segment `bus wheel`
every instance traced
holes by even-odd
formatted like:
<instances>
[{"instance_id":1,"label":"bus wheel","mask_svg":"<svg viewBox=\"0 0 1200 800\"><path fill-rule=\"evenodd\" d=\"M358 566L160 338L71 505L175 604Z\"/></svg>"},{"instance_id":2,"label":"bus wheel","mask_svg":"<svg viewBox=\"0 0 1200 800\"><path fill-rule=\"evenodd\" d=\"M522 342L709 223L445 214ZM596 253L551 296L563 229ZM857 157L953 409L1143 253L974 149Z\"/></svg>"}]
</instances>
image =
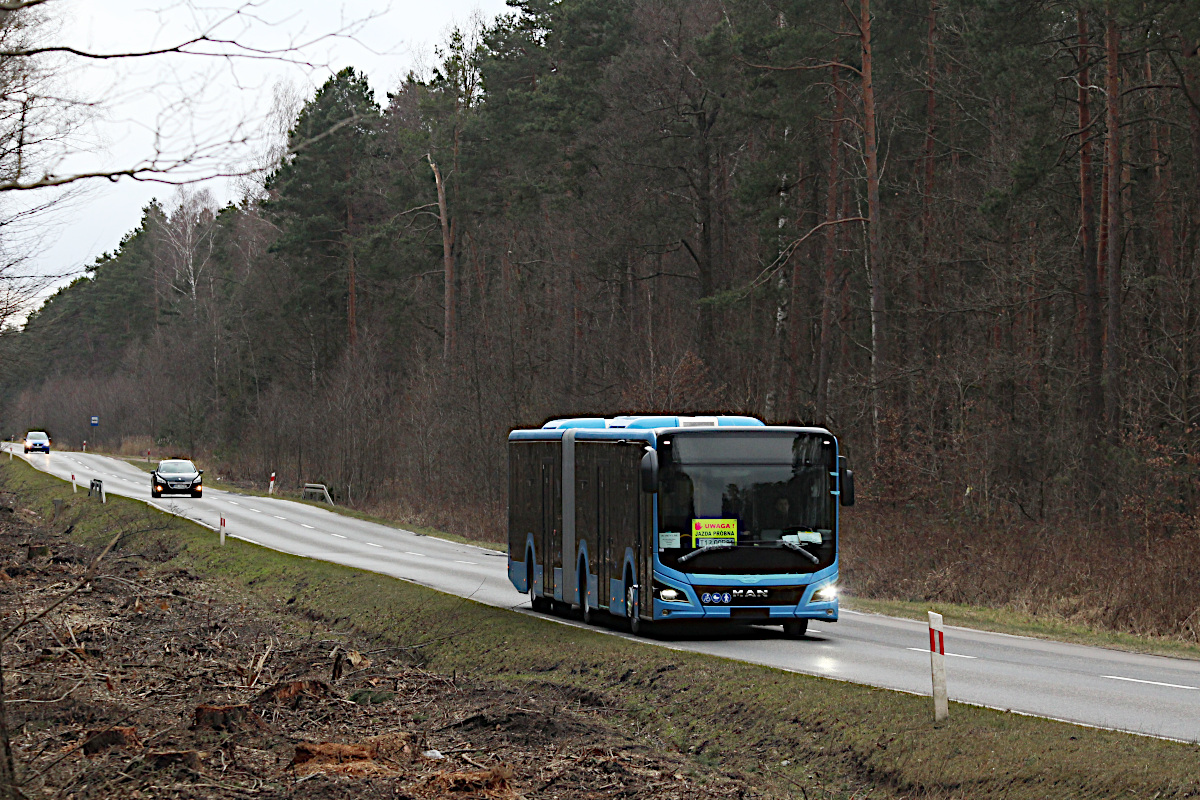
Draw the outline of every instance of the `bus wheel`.
<instances>
[{"instance_id":1,"label":"bus wheel","mask_svg":"<svg viewBox=\"0 0 1200 800\"><path fill-rule=\"evenodd\" d=\"M579 597L580 615L583 622L589 625L593 623L593 611L590 605L587 589L588 585L587 574L586 570L581 569L579 575L578 587Z\"/></svg>"},{"instance_id":2,"label":"bus wheel","mask_svg":"<svg viewBox=\"0 0 1200 800\"><path fill-rule=\"evenodd\" d=\"M536 589L536 585L534 579L534 567L532 558L528 558L526 563L527 573L528 594L532 610L536 612L545 612L548 608L548 604L545 598L538 595Z\"/></svg>"},{"instance_id":3,"label":"bus wheel","mask_svg":"<svg viewBox=\"0 0 1200 800\"><path fill-rule=\"evenodd\" d=\"M800 638L804 637L808 626L808 619L797 619L785 621L782 626L784 635L790 638Z\"/></svg>"},{"instance_id":4,"label":"bus wheel","mask_svg":"<svg viewBox=\"0 0 1200 800\"><path fill-rule=\"evenodd\" d=\"M636 595L636 590L631 581L627 577L626 584L626 599L625 603L629 629L630 633L636 636L643 635L647 626L640 618L640 610L638 601Z\"/></svg>"}]
</instances>

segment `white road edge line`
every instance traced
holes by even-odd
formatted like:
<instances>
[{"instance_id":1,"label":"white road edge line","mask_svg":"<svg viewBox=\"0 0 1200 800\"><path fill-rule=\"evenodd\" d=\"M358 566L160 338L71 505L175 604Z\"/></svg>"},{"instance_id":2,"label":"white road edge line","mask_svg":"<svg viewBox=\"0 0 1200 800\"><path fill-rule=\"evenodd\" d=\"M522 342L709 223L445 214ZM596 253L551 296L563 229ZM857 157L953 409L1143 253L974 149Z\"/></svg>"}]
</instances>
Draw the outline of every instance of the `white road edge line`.
<instances>
[{"instance_id":1,"label":"white road edge line","mask_svg":"<svg viewBox=\"0 0 1200 800\"><path fill-rule=\"evenodd\" d=\"M1169 688L1173 688L1197 691L1200 691L1200 687L1174 684L1169 683L1137 679L1119 676L1107 675L1102 675L1103 678L1151 685Z\"/></svg>"},{"instance_id":2,"label":"white road edge line","mask_svg":"<svg viewBox=\"0 0 1200 800\"><path fill-rule=\"evenodd\" d=\"M944 654L946 657L950 657L974 660L978 660L978 657L951 653L948 652ZM929 652L928 649L913 647L906 648L906 649L917 652L925 653Z\"/></svg>"}]
</instances>

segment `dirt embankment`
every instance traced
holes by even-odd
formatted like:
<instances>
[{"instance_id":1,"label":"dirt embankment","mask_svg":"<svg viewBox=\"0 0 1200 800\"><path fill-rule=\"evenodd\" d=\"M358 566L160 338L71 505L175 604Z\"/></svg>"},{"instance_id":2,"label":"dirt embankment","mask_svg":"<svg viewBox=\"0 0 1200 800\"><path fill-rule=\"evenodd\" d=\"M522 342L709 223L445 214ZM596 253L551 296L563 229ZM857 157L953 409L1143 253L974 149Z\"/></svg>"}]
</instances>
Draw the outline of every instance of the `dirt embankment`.
<instances>
[{"instance_id":1,"label":"dirt embankment","mask_svg":"<svg viewBox=\"0 0 1200 800\"><path fill-rule=\"evenodd\" d=\"M551 685L514 687L422 670L419 653L398 642L342 639L311 618L231 593L186 570L162 567L168 555L115 549L86 576L97 552L53 533L30 511L0 511L0 612L5 630L17 628L4 645L6 707L18 774L26 796L77 798L403 798L762 797L743 780L656 750L627 731L611 708Z\"/></svg>"}]
</instances>

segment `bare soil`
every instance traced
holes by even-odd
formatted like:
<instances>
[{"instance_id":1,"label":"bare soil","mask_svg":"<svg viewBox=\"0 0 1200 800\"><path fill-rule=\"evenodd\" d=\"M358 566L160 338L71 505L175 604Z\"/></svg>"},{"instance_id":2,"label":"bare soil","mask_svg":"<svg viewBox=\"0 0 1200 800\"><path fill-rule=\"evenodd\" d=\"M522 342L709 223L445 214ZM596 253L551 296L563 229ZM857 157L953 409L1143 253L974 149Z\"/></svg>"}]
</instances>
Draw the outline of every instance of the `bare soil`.
<instances>
[{"instance_id":1,"label":"bare soil","mask_svg":"<svg viewBox=\"0 0 1200 800\"><path fill-rule=\"evenodd\" d=\"M2 644L7 717L19 779L27 797L99 798L681 798L764 797L744 775L722 771L685 756L661 751L632 728L630 718L602 698L548 684L509 685L422 670L420 652L400 641L350 639L281 602L275 608L166 564L169 553L114 550L87 573L98 553L54 532L30 511L13 509L0 492L0 613L3 631L16 631Z\"/></svg>"}]
</instances>

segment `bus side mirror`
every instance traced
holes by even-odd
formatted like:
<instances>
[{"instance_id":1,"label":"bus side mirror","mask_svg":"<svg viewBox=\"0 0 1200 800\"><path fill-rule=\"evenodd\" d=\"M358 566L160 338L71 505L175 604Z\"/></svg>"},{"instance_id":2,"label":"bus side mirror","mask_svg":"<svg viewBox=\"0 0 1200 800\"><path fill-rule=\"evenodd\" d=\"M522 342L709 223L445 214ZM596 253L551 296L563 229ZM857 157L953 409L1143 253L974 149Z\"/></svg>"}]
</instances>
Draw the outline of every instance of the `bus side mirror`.
<instances>
[{"instance_id":1,"label":"bus side mirror","mask_svg":"<svg viewBox=\"0 0 1200 800\"><path fill-rule=\"evenodd\" d=\"M853 471L847 468L847 461L845 456L838 456L838 478L840 494L840 505L845 506L853 506L855 501L854 486L854 476Z\"/></svg>"},{"instance_id":2,"label":"bus side mirror","mask_svg":"<svg viewBox=\"0 0 1200 800\"><path fill-rule=\"evenodd\" d=\"M641 485L643 492L649 493L653 493L657 492L659 483L658 474L658 458L657 451L653 449L647 449L642 458L640 463Z\"/></svg>"}]
</instances>

